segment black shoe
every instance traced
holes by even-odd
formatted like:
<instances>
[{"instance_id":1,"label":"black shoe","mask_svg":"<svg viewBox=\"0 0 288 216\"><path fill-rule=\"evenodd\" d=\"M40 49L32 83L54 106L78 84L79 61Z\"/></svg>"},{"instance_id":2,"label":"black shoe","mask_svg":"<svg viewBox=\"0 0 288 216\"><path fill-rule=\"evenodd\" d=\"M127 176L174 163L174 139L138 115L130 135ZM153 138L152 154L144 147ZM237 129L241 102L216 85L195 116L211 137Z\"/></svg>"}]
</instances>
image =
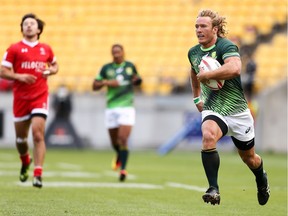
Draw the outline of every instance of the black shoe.
<instances>
[{"instance_id":1,"label":"black shoe","mask_svg":"<svg viewBox=\"0 0 288 216\"><path fill-rule=\"evenodd\" d=\"M119 181L123 182L123 180L124 182L126 178L128 173L127 172L126 170L121 170L120 172Z\"/></svg>"},{"instance_id":2,"label":"black shoe","mask_svg":"<svg viewBox=\"0 0 288 216\"><path fill-rule=\"evenodd\" d=\"M209 202L213 205L218 204L219 206L220 202L220 194L218 190L214 187L210 187L202 197L202 200L203 198L204 202L209 203Z\"/></svg>"},{"instance_id":3,"label":"black shoe","mask_svg":"<svg viewBox=\"0 0 288 216\"><path fill-rule=\"evenodd\" d=\"M19 178L21 182L26 182L29 176L29 173L28 173L30 165L32 162L33 161L31 157L30 160L29 164L25 166L24 167L23 163L20 171L20 175Z\"/></svg>"},{"instance_id":4,"label":"black shoe","mask_svg":"<svg viewBox=\"0 0 288 216\"><path fill-rule=\"evenodd\" d=\"M33 181L33 186L35 187L42 188L42 177L40 176L34 176Z\"/></svg>"},{"instance_id":5,"label":"black shoe","mask_svg":"<svg viewBox=\"0 0 288 216\"><path fill-rule=\"evenodd\" d=\"M257 184L258 193L257 191L258 203L261 205L265 205L267 203L270 196L270 190L268 182L267 174L264 170L264 172L263 176L265 180L264 181L264 185L260 185L258 186Z\"/></svg>"}]
</instances>

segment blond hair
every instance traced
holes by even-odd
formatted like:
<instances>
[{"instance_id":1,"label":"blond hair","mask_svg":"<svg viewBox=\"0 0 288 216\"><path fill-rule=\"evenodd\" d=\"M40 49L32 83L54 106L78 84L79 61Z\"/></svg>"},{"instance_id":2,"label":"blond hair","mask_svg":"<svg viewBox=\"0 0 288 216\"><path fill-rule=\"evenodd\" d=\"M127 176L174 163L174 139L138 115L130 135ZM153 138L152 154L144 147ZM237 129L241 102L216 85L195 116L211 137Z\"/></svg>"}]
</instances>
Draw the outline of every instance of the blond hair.
<instances>
[{"instance_id":1,"label":"blond hair","mask_svg":"<svg viewBox=\"0 0 288 216\"><path fill-rule=\"evenodd\" d=\"M221 38L225 38L228 32L227 33L226 27L227 21L226 23L226 18L222 16L219 16L218 13L208 9L200 11L197 17L210 17L212 21L212 27L216 27L215 26L218 28L217 35L217 36Z\"/></svg>"}]
</instances>

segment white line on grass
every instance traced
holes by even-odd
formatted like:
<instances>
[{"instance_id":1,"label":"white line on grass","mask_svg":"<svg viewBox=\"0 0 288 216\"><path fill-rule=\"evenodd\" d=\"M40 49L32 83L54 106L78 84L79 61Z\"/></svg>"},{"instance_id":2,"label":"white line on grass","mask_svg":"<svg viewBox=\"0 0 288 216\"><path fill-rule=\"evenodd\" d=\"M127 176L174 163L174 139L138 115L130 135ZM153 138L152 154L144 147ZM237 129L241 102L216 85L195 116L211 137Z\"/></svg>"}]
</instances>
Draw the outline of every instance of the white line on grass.
<instances>
[{"instance_id":1,"label":"white line on grass","mask_svg":"<svg viewBox=\"0 0 288 216\"><path fill-rule=\"evenodd\" d=\"M70 172L64 171L59 171L54 172L50 171L48 171L44 173L44 177L63 177L80 178L98 178L102 175L98 173L83 172L69 171Z\"/></svg>"},{"instance_id":2,"label":"white line on grass","mask_svg":"<svg viewBox=\"0 0 288 216\"><path fill-rule=\"evenodd\" d=\"M12 169L19 168L20 170L21 164L22 163L17 162L19 163L13 162L0 162L0 168L5 169L9 169L14 168Z\"/></svg>"},{"instance_id":3,"label":"white line on grass","mask_svg":"<svg viewBox=\"0 0 288 216\"><path fill-rule=\"evenodd\" d=\"M60 177L77 178L99 178L104 175L102 175L98 173L80 172L75 172L71 171L67 172L63 171L55 172L48 171L44 173L44 177L46 178L46 177L50 178L51 177ZM20 171L1 171L0 169L0 176L13 176L18 175L18 172ZM29 171L30 176L32 176L33 172L34 171Z\"/></svg>"},{"instance_id":4,"label":"white line on grass","mask_svg":"<svg viewBox=\"0 0 288 216\"><path fill-rule=\"evenodd\" d=\"M0 176L14 176L18 174L18 172L16 171L0 171Z\"/></svg>"},{"instance_id":5,"label":"white line on grass","mask_svg":"<svg viewBox=\"0 0 288 216\"><path fill-rule=\"evenodd\" d=\"M74 164L66 163L60 162L62 163L57 163L58 167L60 168L72 170L78 170L82 169L82 166L78 165L79 164Z\"/></svg>"},{"instance_id":6,"label":"white line on grass","mask_svg":"<svg viewBox=\"0 0 288 216\"><path fill-rule=\"evenodd\" d=\"M144 183L119 183L99 182L44 182L44 187L53 188L61 187L62 188L128 188L149 189L162 189L165 188L161 185L150 184ZM179 188L201 192L205 192L206 188L204 188L192 185L187 185L179 183L171 182L167 182L165 185L169 187ZM22 183L20 182L15 182L15 184L24 187L32 187L31 183L29 182Z\"/></svg>"},{"instance_id":7,"label":"white line on grass","mask_svg":"<svg viewBox=\"0 0 288 216\"><path fill-rule=\"evenodd\" d=\"M99 178L103 176L114 177L118 178L119 177L119 173L118 172L110 171L104 171L103 174L99 173L86 172L80 171L79 172L75 171L46 171L44 174L45 179L47 176L48 178L53 177L59 177L78 178ZM0 176L13 176L17 175L19 171L4 171L0 170ZM129 173L129 179L134 180L137 178L135 175ZM31 175L32 174L32 170L28 173Z\"/></svg>"},{"instance_id":8,"label":"white line on grass","mask_svg":"<svg viewBox=\"0 0 288 216\"><path fill-rule=\"evenodd\" d=\"M179 188L190 190L198 191L201 192L205 192L206 190L206 188L196 186L192 185L188 185L179 183L171 182L167 182L166 185L170 187Z\"/></svg>"},{"instance_id":9,"label":"white line on grass","mask_svg":"<svg viewBox=\"0 0 288 216\"><path fill-rule=\"evenodd\" d=\"M99 183L89 182L44 182L43 185L43 187L59 187L64 188L62 187L77 188L130 188L149 189L163 189L163 186L159 185L148 184L142 183L111 183L103 182ZM16 182L17 185L27 187L32 187L32 184L29 182L24 183Z\"/></svg>"}]
</instances>

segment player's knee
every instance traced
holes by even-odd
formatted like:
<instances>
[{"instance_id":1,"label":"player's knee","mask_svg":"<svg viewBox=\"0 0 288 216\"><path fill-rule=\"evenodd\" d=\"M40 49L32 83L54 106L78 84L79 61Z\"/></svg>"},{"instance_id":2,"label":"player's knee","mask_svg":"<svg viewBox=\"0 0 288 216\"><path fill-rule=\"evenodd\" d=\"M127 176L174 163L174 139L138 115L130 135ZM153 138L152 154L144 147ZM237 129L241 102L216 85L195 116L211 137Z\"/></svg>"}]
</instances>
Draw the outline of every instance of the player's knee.
<instances>
[{"instance_id":1,"label":"player's knee","mask_svg":"<svg viewBox=\"0 0 288 216\"><path fill-rule=\"evenodd\" d=\"M44 139L44 134L38 131L34 132L33 133L33 139L34 143L38 143L43 141Z\"/></svg>"},{"instance_id":2,"label":"player's knee","mask_svg":"<svg viewBox=\"0 0 288 216\"><path fill-rule=\"evenodd\" d=\"M119 136L118 139L118 143L120 146L121 147L127 147L128 139L128 138L123 136Z\"/></svg>"},{"instance_id":3,"label":"player's knee","mask_svg":"<svg viewBox=\"0 0 288 216\"><path fill-rule=\"evenodd\" d=\"M206 130L207 131L203 131L202 134L203 145L207 147L212 146L212 147L216 144L217 140L217 138L216 134L210 131Z\"/></svg>"}]
</instances>

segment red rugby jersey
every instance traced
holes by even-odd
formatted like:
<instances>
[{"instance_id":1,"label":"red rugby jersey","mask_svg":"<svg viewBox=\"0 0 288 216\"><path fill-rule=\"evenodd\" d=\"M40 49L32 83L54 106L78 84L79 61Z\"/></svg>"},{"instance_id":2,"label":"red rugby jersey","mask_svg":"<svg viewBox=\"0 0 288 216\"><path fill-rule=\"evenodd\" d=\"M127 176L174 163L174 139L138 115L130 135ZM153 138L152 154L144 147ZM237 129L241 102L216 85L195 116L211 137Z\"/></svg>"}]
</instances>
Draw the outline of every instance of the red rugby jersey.
<instances>
[{"instance_id":1,"label":"red rugby jersey","mask_svg":"<svg viewBox=\"0 0 288 216\"><path fill-rule=\"evenodd\" d=\"M2 65L13 69L15 73L24 74L22 73L31 74L37 76L36 82L32 84L28 84L18 81L14 81L13 88L14 98L32 99L48 91L47 78L42 77L42 70L46 68L48 63L53 63L57 60L50 46L46 44L38 42L29 42L24 39L17 43L11 45L6 51L2 60Z\"/></svg>"}]
</instances>

